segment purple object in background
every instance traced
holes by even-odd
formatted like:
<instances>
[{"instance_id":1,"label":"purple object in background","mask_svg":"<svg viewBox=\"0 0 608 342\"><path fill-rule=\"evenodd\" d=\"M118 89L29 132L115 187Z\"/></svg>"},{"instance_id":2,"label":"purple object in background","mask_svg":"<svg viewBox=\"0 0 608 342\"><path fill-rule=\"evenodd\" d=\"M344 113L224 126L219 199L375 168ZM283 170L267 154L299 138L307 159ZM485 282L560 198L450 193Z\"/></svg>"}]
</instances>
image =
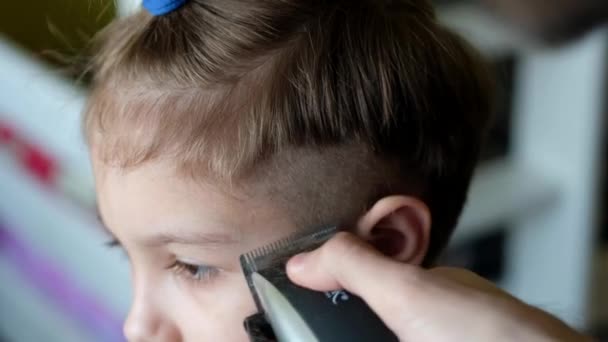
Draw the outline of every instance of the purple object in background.
<instances>
[{"instance_id":1,"label":"purple object in background","mask_svg":"<svg viewBox=\"0 0 608 342\"><path fill-rule=\"evenodd\" d=\"M72 281L66 273L57 265L52 263L49 258L42 256L15 235L0 222L0 255L14 265L22 274L24 279L48 298L56 307L58 312L62 313L84 329L90 336L94 337L94 341L107 342L125 341L122 332L122 320L94 296L78 286L76 281Z\"/></svg>"}]
</instances>

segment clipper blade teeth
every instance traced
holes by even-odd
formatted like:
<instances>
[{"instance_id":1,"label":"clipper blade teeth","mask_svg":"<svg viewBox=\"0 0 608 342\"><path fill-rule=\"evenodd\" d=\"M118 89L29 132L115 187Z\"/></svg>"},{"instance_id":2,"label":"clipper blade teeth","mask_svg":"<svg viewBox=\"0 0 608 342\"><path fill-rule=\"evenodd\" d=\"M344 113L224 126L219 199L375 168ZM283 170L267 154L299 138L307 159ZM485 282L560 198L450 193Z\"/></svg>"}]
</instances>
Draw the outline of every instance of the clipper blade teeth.
<instances>
[{"instance_id":1,"label":"clipper blade teeth","mask_svg":"<svg viewBox=\"0 0 608 342\"><path fill-rule=\"evenodd\" d=\"M285 238L253 250L240 256L240 262L249 287L257 307L262 312L262 307L251 277L252 274L258 272L267 272L277 276L286 277L284 265L290 257L299 253L311 250L319 246L329 239L338 231L337 227L330 227L315 231L301 231Z\"/></svg>"},{"instance_id":2,"label":"clipper blade teeth","mask_svg":"<svg viewBox=\"0 0 608 342\"><path fill-rule=\"evenodd\" d=\"M329 227L320 230L312 231L306 231L298 232L285 238L253 250L248 253L244 254L242 259L248 267L251 272L271 266L277 262L282 261L287 257L315 248L333 236L337 231L337 227Z\"/></svg>"}]
</instances>

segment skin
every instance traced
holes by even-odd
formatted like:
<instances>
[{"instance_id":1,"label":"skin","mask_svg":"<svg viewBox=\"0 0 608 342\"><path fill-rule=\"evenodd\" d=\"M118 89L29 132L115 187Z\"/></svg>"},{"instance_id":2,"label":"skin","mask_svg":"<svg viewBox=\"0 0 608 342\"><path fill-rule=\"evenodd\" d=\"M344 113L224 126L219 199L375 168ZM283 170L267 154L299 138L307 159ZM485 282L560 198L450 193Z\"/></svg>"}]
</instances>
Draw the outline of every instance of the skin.
<instances>
[{"instance_id":1,"label":"skin","mask_svg":"<svg viewBox=\"0 0 608 342\"><path fill-rule=\"evenodd\" d=\"M235 189L228 193L211 184L202 184L180 178L176 173L170 160L156 160L129 170L120 169L103 164L92 151L100 217L108 230L127 253L132 267L133 303L123 330L128 341L248 341L243 326L243 320L256 311L238 261L240 255L289 235L297 229L290 217L269 199L244 194ZM397 262L415 264L422 262L427 249L430 224L429 210L422 202L407 196L390 196L379 201L360 217L352 231L375 245Z\"/></svg>"},{"instance_id":2,"label":"skin","mask_svg":"<svg viewBox=\"0 0 608 342\"><path fill-rule=\"evenodd\" d=\"M195 184L177 177L168 163L151 163L128 172L94 163L100 215L108 229L128 254L131 263L134 294L132 306L124 327L125 336L131 341L247 341L242 324L244 318L256 311L238 262L239 255L289 234L295 230L289 219L260 200L227 195L210 185ZM170 267L177 262L192 265L188 267Z\"/></svg>"},{"instance_id":3,"label":"skin","mask_svg":"<svg viewBox=\"0 0 608 342\"><path fill-rule=\"evenodd\" d=\"M517 341L592 341L592 339L579 333L545 312L525 304L501 290L488 281L466 270L440 267L429 270L395 261L385 257L359 238L349 233L340 233L317 250L291 258L286 267L291 280L302 286L321 291L339 288L346 289L361 296L379 316L397 335L401 341L494 341L498 342Z\"/></svg>"}]
</instances>

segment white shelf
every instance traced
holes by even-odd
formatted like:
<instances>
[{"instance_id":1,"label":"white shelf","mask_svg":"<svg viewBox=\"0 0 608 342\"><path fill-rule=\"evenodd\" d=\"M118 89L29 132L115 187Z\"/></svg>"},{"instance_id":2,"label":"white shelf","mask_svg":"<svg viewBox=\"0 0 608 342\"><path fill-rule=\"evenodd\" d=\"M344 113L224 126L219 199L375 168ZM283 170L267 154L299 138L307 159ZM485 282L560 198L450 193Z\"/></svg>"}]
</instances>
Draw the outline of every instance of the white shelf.
<instances>
[{"instance_id":1,"label":"white shelf","mask_svg":"<svg viewBox=\"0 0 608 342\"><path fill-rule=\"evenodd\" d=\"M483 165L477 171L470 189L469 198L458 227L452 240L453 245L461 244L481 235L490 233L494 230L516 218L523 218L527 216L536 214L544 208L549 207L557 201L559 196L559 188L556 182L552 182L549 176L540 172L506 159L490 162Z\"/></svg>"},{"instance_id":2,"label":"white shelf","mask_svg":"<svg viewBox=\"0 0 608 342\"><path fill-rule=\"evenodd\" d=\"M33 59L6 40L0 35L0 121L7 121L34 143L45 148L46 152L50 153L60 161L62 166L82 183L89 184L93 183L86 149L81 131L81 114L86 98L86 93L64 78Z\"/></svg>"},{"instance_id":3,"label":"white shelf","mask_svg":"<svg viewBox=\"0 0 608 342\"><path fill-rule=\"evenodd\" d=\"M78 286L88 290L118 315L126 313L130 300L129 272L126 258L118 251L111 251L104 245L108 238L101 229L93 213L84 211L63 198L58 194L32 180L24 174L6 153L0 152L0 188L2 192L0 196L0 220L9 227L12 233L24 240L42 255L48 255L53 262L63 267L66 274L76 281Z\"/></svg>"},{"instance_id":4,"label":"white shelf","mask_svg":"<svg viewBox=\"0 0 608 342\"><path fill-rule=\"evenodd\" d=\"M490 12L479 5L471 2L465 2L439 6L438 11L438 18L448 27L459 33L487 55L493 57L499 57L510 54L515 51L519 51L534 48L537 44Z\"/></svg>"}]
</instances>

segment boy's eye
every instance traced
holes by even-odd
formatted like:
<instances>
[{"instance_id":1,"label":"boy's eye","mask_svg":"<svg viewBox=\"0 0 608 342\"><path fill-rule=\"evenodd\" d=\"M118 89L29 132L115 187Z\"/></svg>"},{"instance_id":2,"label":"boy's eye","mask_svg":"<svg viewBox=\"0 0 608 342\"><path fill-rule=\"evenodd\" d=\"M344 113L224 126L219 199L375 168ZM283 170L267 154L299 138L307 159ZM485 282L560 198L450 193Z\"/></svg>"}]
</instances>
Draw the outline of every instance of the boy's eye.
<instances>
[{"instance_id":1,"label":"boy's eye","mask_svg":"<svg viewBox=\"0 0 608 342\"><path fill-rule=\"evenodd\" d=\"M106 245L105 246L111 249L119 249L121 252L123 256L128 258L128 256L125 249L123 247L121 243L116 238L112 238L104 244Z\"/></svg>"},{"instance_id":2,"label":"boy's eye","mask_svg":"<svg viewBox=\"0 0 608 342\"><path fill-rule=\"evenodd\" d=\"M196 265L183 262L179 261L175 261L175 262L167 268L181 276L184 276L188 278L188 280L193 280L199 282L206 282L210 281L219 274L220 270L214 267L203 265Z\"/></svg>"},{"instance_id":3,"label":"boy's eye","mask_svg":"<svg viewBox=\"0 0 608 342\"><path fill-rule=\"evenodd\" d=\"M115 238L111 238L110 240L105 243L105 245L109 248L116 248L121 247L121 243Z\"/></svg>"}]
</instances>

